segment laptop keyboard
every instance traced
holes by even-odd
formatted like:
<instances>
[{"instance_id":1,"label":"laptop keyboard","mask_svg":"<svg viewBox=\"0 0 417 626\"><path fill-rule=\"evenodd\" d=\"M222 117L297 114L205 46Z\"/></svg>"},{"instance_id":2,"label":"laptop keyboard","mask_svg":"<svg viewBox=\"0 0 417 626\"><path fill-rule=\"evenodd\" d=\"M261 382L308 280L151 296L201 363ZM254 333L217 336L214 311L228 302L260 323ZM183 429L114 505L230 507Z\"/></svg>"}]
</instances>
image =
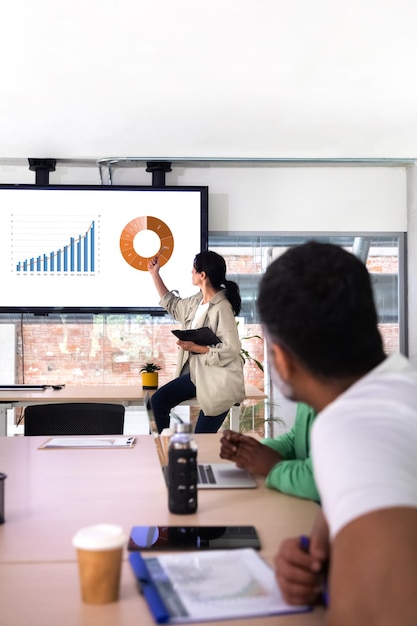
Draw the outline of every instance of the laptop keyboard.
<instances>
[{"instance_id":1,"label":"laptop keyboard","mask_svg":"<svg viewBox=\"0 0 417 626\"><path fill-rule=\"evenodd\" d=\"M209 465L198 464L197 467L198 483L203 484L216 484L216 480L211 466Z\"/></svg>"}]
</instances>

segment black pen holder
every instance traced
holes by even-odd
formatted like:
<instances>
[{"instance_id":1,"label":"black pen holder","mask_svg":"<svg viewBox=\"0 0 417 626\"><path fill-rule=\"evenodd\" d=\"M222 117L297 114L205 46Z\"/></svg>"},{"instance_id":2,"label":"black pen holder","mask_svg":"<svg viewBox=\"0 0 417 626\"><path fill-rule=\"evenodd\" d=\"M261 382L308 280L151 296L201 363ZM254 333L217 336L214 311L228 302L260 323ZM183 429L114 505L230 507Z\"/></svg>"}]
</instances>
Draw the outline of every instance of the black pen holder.
<instances>
[{"instance_id":1,"label":"black pen holder","mask_svg":"<svg viewBox=\"0 0 417 626\"><path fill-rule=\"evenodd\" d=\"M5 480L7 477L7 475L3 473L0 473L0 524L3 524L5 521Z\"/></svg>"}]
</instances>

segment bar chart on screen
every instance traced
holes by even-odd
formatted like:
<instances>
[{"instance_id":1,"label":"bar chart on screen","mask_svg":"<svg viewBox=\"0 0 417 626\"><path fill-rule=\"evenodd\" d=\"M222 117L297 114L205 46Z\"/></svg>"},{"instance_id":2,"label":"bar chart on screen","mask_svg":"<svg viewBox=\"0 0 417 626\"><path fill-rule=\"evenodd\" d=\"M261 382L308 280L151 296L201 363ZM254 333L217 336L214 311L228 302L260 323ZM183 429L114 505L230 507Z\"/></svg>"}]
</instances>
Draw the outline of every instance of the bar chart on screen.
<instances>
[{"instance_id":1,"label":"bar chart on screen","mask_svg":"<svg viewBox=\"0 0 417 626\"><path fill-rule=\"evenodd\" d=\"M64 220L56 222L49 215L37 216L36 220L27 220L16 219L12 214L11 219L12 257L12 271L17 274L45 275L52 274L57 274L71 275L75 273L92 274L98 271L98 241L97 232L99 228L99 218L89 219L84 216L69 216Z\"/></svg>"}]
</instances>

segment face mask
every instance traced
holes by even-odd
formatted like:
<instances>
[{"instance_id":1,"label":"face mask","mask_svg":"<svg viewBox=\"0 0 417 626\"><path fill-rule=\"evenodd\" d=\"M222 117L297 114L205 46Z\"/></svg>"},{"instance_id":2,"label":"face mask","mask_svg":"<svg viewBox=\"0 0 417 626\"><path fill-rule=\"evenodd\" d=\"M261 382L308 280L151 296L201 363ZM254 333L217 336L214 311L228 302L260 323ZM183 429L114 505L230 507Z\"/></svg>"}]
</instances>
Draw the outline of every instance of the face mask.
<instances>
[{"instance_id":1,"label":"face mask","mask_svg":"<svg viewBox=\"0 0 417 626\"><path fill-rule=\"evenodd\" d=\"M293 390L291 386L282 379L278 372L272 364L270 364L271 378L273 384L281 393L285 398L292 400L293 398Z\"/></svg>"}]
</instances>

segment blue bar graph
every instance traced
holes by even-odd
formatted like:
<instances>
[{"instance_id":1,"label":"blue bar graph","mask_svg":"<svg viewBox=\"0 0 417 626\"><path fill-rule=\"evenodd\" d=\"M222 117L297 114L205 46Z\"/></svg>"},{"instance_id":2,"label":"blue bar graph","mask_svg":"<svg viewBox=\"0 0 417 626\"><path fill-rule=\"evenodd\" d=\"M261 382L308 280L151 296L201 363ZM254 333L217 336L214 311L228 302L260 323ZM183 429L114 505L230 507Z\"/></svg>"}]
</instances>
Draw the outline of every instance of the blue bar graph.
<instances>
[{"instance_id":1,"label":"blue bar graph","mask_svg":"<svg viewBox=\"0 0 417 626\"><path fill-rule=\"evenodd\" d=\"M74 243L74 239L75 238L71 237L70 242L70 272L74 272L75 270L74 257L75 259L75 252L74 247L75 249Z\"/></svg>"},{"instance_id":2,"label":"blue bar graph","mask_svg":"<svg viewBox=\"0 0 417 626\"><path fill-rule=\"evenodd\" d=\"M54 250L50 250L17 262L15 268L17 273L42 273L52 274L63 273L88 273L95 272L96 264L96 239L95 222L93 220L85 233L68 237L68 244L62 246Z\"/></svg>"},{"instance_id":3,"label":"blue bar graph","mask_svg":"<svg viewBox=\"0 0 417 626\"><path fill-rule=\"evenodd\" d=\"M95 270L95 222L93 221L91 226L90 233L90 263L91 271L94 272Z\"/></svg>"}]
</instances>

